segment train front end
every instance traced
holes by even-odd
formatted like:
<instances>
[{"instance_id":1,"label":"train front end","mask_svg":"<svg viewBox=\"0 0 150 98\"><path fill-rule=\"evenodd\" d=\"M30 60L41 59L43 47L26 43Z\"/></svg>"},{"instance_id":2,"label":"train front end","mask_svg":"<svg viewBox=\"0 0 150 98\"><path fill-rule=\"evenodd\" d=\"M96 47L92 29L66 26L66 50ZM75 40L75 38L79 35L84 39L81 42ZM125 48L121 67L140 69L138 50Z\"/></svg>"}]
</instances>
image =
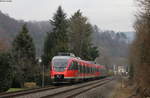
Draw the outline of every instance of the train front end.
<instances>
[{"instance_id":1,"label":"train front end","mask_svg":"<svg viewBox=\"0 0 150 98\"><path fill-rule=\"evenodd\" d=\"M51 70L50 74L52 82L55 83L65 83L72 82L70 80L72 79L68 78L71 76L72 78L73 76L72 72L73 73L72 71L71 74L69 70L68 72L68 68L71 61L71 58L68 56L55 56L52 60L51 66Z\"/></svg>"}]
</instances>

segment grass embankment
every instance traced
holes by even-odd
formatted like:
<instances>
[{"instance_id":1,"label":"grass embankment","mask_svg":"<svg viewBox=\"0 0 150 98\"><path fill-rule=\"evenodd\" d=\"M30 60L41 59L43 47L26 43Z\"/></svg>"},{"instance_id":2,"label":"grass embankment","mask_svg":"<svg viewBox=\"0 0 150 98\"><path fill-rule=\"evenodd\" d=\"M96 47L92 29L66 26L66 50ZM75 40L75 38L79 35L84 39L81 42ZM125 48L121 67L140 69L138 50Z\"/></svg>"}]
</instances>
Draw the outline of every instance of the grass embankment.
<instances>
[{"instance_id":1,"label":"grass embankment","mask_svg":"<svg viewBox=\"0 0 150 98\"><path fill-rule=\"evenodd\" d=\"M17 91L26 90L26 88L11 88L6 92L13 92Z\"/></svg>"},{"instance_id":2,"label":"grass embankment","mask_svg":"<svg viewBox=\"0 0 150 98\"><path fill-rule=\"evenodd\" d=\"M38 87L35 82L28 82L24 83L24 88L11 88L6 92L12 92L24 90L36 88Z\"/></svg>"}]
</instances>

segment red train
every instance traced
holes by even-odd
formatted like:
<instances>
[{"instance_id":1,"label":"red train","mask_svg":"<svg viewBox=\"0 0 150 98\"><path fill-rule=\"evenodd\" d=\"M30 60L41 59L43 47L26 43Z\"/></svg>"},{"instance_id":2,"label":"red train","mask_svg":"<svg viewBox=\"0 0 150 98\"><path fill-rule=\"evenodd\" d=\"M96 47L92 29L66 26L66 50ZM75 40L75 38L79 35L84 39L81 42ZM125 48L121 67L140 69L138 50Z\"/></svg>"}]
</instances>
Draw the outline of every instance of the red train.
<instances>
[{"instance_id":1,"label":"red train","mask_svg":"<svg viewBox=\"0 0 150 98\"><path fill-rule=\"evenodd\" d=\"M106 68L103 66L95 64L91 62L82 60L73 56L66 56L63 55L59 56L54 56L51 63L52 65L51 64L51 69L50 73L52 81L56 83L63 82L75 82L82 81L86 80L99 78L101 77L105 77L107 75Z\"/></svg>"}]
</instances>

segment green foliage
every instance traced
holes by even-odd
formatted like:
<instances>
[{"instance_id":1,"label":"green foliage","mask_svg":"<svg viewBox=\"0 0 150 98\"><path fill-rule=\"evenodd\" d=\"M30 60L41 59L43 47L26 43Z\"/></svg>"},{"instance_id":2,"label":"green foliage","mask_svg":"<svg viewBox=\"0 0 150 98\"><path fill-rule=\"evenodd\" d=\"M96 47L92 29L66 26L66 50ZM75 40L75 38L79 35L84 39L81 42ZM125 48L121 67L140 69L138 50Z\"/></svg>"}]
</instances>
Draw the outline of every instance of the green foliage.
<instances>
[{"instance_id":1,"label":"green foliage","mask_svg":"<svg viewBox=\"0 0 150 98\"><path fill-rule=\"evenodd\" d=\"M78 11L73 15L69 21L67 21L66 16L66 15L63 11L61 7L59 6L57 11L54 15L53 20L50 20L50 22L53 26L53 28L52 32L47 33L47 35L45 39L44 46L44 53L42 57L43 61L43 64L47 66L48 68L49 63L51 60L53 56L57 55L58 52L71 52L76 54L74 55L81 57L82 59L91 60L95 60L95 58L99 56L99 55L97 47L94 46L91 41L91 34L93 33L93 29L90 23L88 22L86 17L83 17L81 12L79 11Z\"/></svg>"},{"instance_id":2,"label":"green foliage","mask_svg":"<svg viewBox=\"0 0 150 98\"><path fill-rule=\"evenodd\" d=\"M59 6L57 11L53 18L54 19L50 21L51 23L54 27L51 33L55 33L53 34L54 36L53 35L54 39L55 43L54 41L55 44L55 47L54 47L56 50L56 52L67 52L68 50L68 40L67 31L68 25L66 17L66 15L63 11L61 7L62 6Z\"/></svg>"},{"instance_id":3,"label":"green foliage","mask_svg":"<svg viewBox=\"0 0 150 98\"><path fill-rule=\"evenodd\" d=\"M70 50L74 53L76 54L74 55L81 57L82 59L91 60L95 60L95 58L99 56L98 52L97 47L94 46L93 48L93 46L91 38L91 33L92 35L93 31L91 24L88 22L86 17L82 16L82 14L79 9L70 19L69 24L69 42Z\"/></svg>"},{"instance_id":4,"label":"green foliage","mask_svg":"<svg viewBox=\"0 0 150 98\"><path fill-rule=\"evenodd\" d=\"M34 81L34 78L36 74L38 67L34 65L36 65L35 56L35 47L33 41L33 40L30 35L29 36L28 30L26 26L26 25L27 24L23 25L21 32L17 35L13 42L12 49L12 55L14 59L13 58L14 77L14 81L19 83L21 87L22 85L23 87L24 82L33 81Z\"/></svg>"},{"instance_id":5,"label":"green foliage","mask_svg":"<svg viewBox=\"0 0 150 98\"><path fill-rule=\"evenodd\" d=\"M68 36L67 31L68 25L66 17L66 15L63 11L61 7L62 6L59 6L57 12L54 14L53 19L54 20L50 20L50 24L51 23L53 27L52 32L48 33L47 34L46 38L45 39L44 46L44 50L43 61L44 65L48 66L49 62L52 58L54 56L59 52L67 52L68 50Z\"/></svg>"},{"instance_id":6,"label":"green foliage","mask_svg":"<svg viewBox=\"0 0 150 98\"><path fill-rule=\"evenodd\" d=\"M56 50L52 49L55 47L55 41L54 43L55 38L54 37L54 33L47 33L47 35L45 39L44 48L44 55L42 56L43 64L47 66L48 68L48 63L49 65L50 61L52 58L56 53L57 52L53 52Z\"/></svg>"},{"instance_id":7,"label":"green foliage","mask_svg":"<svg viewBox=\"0 0 150 98\"><path fill-rule=\"evenodd\" d=\"M10 64L11 60L10 54L8 53L0 53L0 92L2 92L6 91L11 87L12 79L12 70L10 69L12 69Z\"/></svg>"},{"instance_id":8,"label":"green foliage","mask_svg":"<svg viewBox=\"0 0 150 98\"><path fill-rule=\"evenodd\" d=\"M90 58L89 59L89 60L94 61L99 55L98 47L94 46L92 46L91 48L90 46L89 53L90 54L88 54Z\"/></svg>"},{"instance_id":9,"label":"green foliage","mask_svg":"<svg viewBox=\"0 0 150 98\"><path fill-rule=\"evenodd\" d=\"M6 92L13 92L25 90L28 88L11 88Z\"/></svg>"}]
</instances>

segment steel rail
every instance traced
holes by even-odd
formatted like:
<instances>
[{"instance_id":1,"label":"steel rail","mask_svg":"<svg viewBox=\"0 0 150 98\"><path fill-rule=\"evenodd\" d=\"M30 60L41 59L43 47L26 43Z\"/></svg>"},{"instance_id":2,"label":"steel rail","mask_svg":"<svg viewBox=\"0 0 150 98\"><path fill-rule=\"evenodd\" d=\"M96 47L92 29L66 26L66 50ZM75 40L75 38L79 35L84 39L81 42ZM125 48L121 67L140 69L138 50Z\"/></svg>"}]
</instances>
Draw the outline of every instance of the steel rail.
<instances>
[{"instance_id":1,"label":"steel rail","mask_svg":"<svg viewBox=\"0 0 150 98\"><path fill-rule=\"evenodd\" d=\"M103 80L96 81L91 83L89 83L81 86L79 85L77 87L74 87L75 88L67 89L67 90L63 90L64 91L56 92L57 93L51 94L51 95L48 95L41 98L52 98L52 97L55 97L58 96L58 97L61 96L62 94L65 94L65 93L72 92L72 91L76 91L77 90L85 87L88 87L89 86L90 88L86 89L86 90L84 90L82 92L79 92L72 95L68 95L68 97L65 97L65 98L70 98L76 96L77 95L85 92L93 88L93 87L95 87L106 84L106 82L108 82L111 81L112 79L103 79ZM96 86L95 84L97 84ZM93 84L94 86L92 86ZM99 83L101 83L99 84ZM91 86L92 86L92 87Z\"/></svg>"},{"instance_id":2,"label":"steel rail","mask_svg":"<svg viewBox=\"0 0 150 98\"><path fill-rule=\"evenodd\" d=\"M49 86L49 87L40 88L30 89L20 91L14 92L2 93L0 94L0 98L8 98L18 96L29 94L38 92L42 92L42 91L56 89L61 87L56 87L52 86L54 87Z\"/></svg>"}]
</instances>

